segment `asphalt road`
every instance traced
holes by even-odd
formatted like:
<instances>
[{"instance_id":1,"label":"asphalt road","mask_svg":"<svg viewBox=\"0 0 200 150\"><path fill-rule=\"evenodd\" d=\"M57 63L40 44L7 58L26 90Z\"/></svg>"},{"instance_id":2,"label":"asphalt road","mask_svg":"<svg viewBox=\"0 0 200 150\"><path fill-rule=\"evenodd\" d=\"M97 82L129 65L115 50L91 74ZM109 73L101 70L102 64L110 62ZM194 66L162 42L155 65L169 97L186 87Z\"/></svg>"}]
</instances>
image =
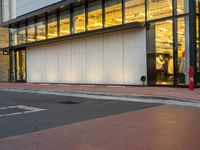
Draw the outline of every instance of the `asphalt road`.
<instances>
[{"instance_id":1,"label":"asphalt road","mask_svg":"<svg viewBox=\"0 0 200 150\"><path fill-rule=\"evenodd\" d=\"M114 115L126 112L158 106L158 104L139 103L135 102L130 102L107 100L99 100L83 98L72 97L60 96L49 95L31 94L27 93L5 92L0 92L0 138L3 138L33 132L46 129L63 125L70 124L83 121L107 116ZM30 108L28 107L39 109L39 111L33 112L25 109ZM21 108L15 107L17 106L24 106ZM29 111L29 113L25 113Z\"/></svg>"}]
</instances>

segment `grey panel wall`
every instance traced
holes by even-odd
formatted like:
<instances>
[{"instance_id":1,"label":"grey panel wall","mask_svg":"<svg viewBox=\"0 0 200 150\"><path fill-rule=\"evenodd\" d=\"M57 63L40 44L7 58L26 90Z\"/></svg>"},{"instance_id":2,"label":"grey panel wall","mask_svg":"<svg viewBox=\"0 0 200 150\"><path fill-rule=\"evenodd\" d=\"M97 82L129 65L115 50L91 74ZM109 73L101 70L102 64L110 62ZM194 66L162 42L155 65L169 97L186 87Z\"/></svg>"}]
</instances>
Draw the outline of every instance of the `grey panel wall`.
<instances>
[{"instance_id":1,"label":"grey panel wall","mask_svg":"<svg viewBox=\"0 0 200 150\"><path fill-rule=\"evenodd\" d=\"M143 75L147 75L146 54L146 29L130 29L128 30L120 31L104 34L92 36L76 39L59 42L41 46L37 46L31 47L27 49L27 73L28 82L32 82L69 83L81 83L114 84L122 84L141 85L140 77Z\"/></svg>"}]
</instances>

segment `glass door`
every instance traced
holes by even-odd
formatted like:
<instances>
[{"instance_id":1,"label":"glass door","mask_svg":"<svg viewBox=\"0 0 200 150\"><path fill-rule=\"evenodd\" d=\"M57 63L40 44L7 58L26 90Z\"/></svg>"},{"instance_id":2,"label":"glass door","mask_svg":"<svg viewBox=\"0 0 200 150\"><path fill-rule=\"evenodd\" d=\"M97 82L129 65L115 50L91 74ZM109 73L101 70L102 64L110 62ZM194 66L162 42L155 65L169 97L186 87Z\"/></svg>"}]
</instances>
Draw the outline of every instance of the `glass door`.
<instances>
[{"instance_id":1,"label":"glass door","mask_svg":"<svg viewBox=\"0 0 200 150\"><path fill-rule=\"evenodd\" d=\"M16 68L15 66L16 72L16 82L25 82L26 80L26 51L24 50L17 50L15 55L16 59Z\"/></svg>"},{"instance_id":2,"label":"glass door","mask_svg":"<svg viewBox=\"0 0 200 150\"><path fill-rule=\"evenodd\" d=\"M10 81L13 82L26 82L26 50L22 49L18 50L12 50L10 58L11 62L10 69Z\"/></svg>"}]
</instances>

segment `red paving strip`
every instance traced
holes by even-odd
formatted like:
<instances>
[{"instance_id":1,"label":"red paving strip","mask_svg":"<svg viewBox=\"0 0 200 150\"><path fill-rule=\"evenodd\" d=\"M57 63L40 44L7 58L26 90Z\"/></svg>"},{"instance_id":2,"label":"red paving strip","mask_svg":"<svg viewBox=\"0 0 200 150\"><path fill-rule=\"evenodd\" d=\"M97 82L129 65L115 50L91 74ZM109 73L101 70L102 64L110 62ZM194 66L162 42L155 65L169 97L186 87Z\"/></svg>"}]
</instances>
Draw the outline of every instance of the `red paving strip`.
<instances>
[{"instance_id":1,"label":"red paving strip","mask_svg":"<svg viewBox=\"0 0 200 150\"><path fill-rule=\"evenodd\" d=\"M54 128L42 131L14 137L10 137L5 139L0 139L0 149L3 150L190 150L200 150L200 128L199 130L200 122L200 109L186 107L168 106L160 106L157 107L130 112L113 116L106 117L64 126Z\"/></svg>"},{"instance_id":2,"label":"red paving strip","mask_svg":"<svg viewBox=\"0 0 200 150\"><path fill-rule=\"evenodd\" d=\"M57 90L79 92L95 92L102 93L121 94L138 94L142 95L159 97L160 96L185 100L200 100L200 88L196 89L192 92L190 91L186 88L178 88L158 87L145 87L125 86L121 86L123 87L117 86L115 87L113 86L99 85L85 86L69 84L40 84L22 83L0 83L0 87L9 88L23 89L34 90Z\"/></svg>"}]
</instances>

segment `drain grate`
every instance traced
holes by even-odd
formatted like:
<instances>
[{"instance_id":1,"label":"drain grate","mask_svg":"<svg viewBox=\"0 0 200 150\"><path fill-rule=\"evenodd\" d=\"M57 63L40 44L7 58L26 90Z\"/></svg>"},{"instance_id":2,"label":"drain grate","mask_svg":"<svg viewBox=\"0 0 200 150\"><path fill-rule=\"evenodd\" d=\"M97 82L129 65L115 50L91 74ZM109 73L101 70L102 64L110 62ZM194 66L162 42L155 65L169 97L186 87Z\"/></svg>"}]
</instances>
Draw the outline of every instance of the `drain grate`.
<instances>
[{"instance_id":1,"label":"drain grate","mask_svg":"<svg viewBox=\"0 0 200 150\"><path fill-rule=\"evenodd\" d=\"M62 101L64 102L60 102L60 104L65 104L69 105L80 104L80 102L70 101Z\"/></svg>"}]
</instances>

